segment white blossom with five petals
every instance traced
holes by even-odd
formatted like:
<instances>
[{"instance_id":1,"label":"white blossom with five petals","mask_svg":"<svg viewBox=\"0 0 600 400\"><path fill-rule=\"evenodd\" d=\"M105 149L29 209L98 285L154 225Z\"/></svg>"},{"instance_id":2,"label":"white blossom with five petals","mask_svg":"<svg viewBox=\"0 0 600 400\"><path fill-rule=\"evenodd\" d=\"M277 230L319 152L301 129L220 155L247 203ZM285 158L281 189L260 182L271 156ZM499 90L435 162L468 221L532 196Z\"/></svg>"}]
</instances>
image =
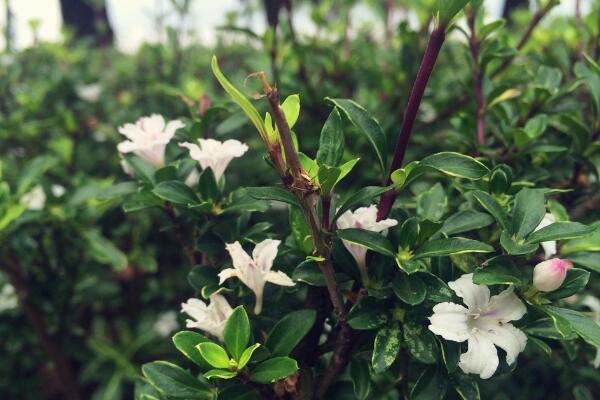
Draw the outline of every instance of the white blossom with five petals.
<instances>
[{"instance_id":1,"label":"white blossom with five petals","mask_svg":"<svg viewBox=\"0 0 600 400\"><path fill-rule=\"evenodd\" d=\"M557 241L547 241L541 243L543 249L545 253L545 258L548 259L553 255L557 254ZM556 222L556 219L554 215L550 213L546 213L542 220L539 224L534 230L535 231L539 230Z\"/></svg>"},{"instance_id":2,"label":"white blossom with five petals","mask_svg":"<svg viewBox=\"0 0 600 400\"><path fill-rule=\"evenodd\" d=\"M473 274L465 274L455 281L449 283L450 288L461 298L467 307L451 302L438 303L433 309L434 314L429 318L430 322L429 329L434 333L441 336L447 340L459 342L468 341L468 350L460 356L459 366L463 372L477 374L483 379L489 379L497 369L499 362L496 346L502 348L506 353L506 361L510 365L515 361L518 354L524 350L528 337L520 330L508 322L520 319L526 312L526 308L522 301L514 294L512 286L491 298L488 286L473 284Z\"/></svg>"},{"instance_id":3,"label":"white blossom with five petals","mask_svg":"<svg viewBox=\"0 0 600 400\"><path fill-rule=\"evenodd\" d=\"M338 229L358 228L375 232L381 232L386 229L397 225L397 220L393 219L385 219L377 222L377 212L378 210L376 205L371 205L368 207L362 207L357 209L353 212L348 210L341 215L336 221L336 225ZM343 244L352 255L356 261L364 281L366 278L366 258L367 248L363 246L343 240Z\"/></svg>"},{"instance_id":4,"label":"white blossom with five petals","mask_svg":"<svg viewBox=\"0 0 600 400\"><path fill-rule=\"evenodd\" d=\"M247 145L235 139L230 139L223 142L213 139L199 139L197 144L187 142L178 144L182 147L188 148L192 159L198 161L202 169L211 168L217 182L219 181L229 163L235 158L241 157L248 149Z\"/></svg>"},{"instance_id":5,"label":"white blossom with five petals","mask_svg":"<svg viewBox=\"0 0 600 400\"><path fill-rule=\"evenodd\" d=\"M233 310L225 298L225 297L219 294L214 294L210 296L210 305L196 298L189 298L186 303L181 304L182 310L180 311L187 314L193 319L186 319L186 325L189 328L196 328L216 337L223 342L224 330L226 322Z\"/></svg>"},{"instance_id":6,"label":"white blossom with five petals","mask_svg":"<svg viewBox=\"0 0 600 400\"><path fill-rule=\"evenodd\" d=\"M118 144L118 149L121 154L134 153L149 162L156 167L162 167L165 163L165 152L166 146L170 141L174 135L177 129L184 127L183 123L177 120L170 121L165 124L165 119L160 115L154 114L150 116L139 118L135 124L128 123L123 126L119 127L119 132L129 139Z\"/></svg>"},{"instance_id":7,"label":"white blossom with five petals","mask_svg":"<svg viewBox=\"0 0 600 400\"><path fill-rule=\"evenodd\" d=\"M239 278L244 284L254 292L256 299L254 312L259 315L262 309L264 287L267 282L283 286L294 286L295 284L289 276L280 271L271 271L272 266L277 254L280 240L266 239L256 245L252 253L252 258L245 252L239 242L226 244L226 248L232 259L234 268L229 268L219 272L220 284L230 278L235 277Z\"/></svg>"}]
</instances>

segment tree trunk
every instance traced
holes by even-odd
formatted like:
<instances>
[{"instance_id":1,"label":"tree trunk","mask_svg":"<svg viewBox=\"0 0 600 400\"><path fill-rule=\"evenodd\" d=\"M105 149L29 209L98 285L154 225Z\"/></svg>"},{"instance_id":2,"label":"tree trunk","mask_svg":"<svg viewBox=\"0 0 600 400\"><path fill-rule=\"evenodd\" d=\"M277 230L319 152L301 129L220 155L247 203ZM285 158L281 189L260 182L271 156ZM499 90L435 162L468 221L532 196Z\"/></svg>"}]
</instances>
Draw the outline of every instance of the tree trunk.
<instances>
[{"instance_id":1,"label":"tree trunk","mask_svg":"<svg viewBox=\"0 0 600 400\"><path fill-rule=\"evenodd\" d=\"M113 45L114 34L108 18L105 0L60 0L61 11L64 25L75 33L75 40L87 39L91 39L94 45L100 47L107 47Z\"/></svg>"}]
</instances>

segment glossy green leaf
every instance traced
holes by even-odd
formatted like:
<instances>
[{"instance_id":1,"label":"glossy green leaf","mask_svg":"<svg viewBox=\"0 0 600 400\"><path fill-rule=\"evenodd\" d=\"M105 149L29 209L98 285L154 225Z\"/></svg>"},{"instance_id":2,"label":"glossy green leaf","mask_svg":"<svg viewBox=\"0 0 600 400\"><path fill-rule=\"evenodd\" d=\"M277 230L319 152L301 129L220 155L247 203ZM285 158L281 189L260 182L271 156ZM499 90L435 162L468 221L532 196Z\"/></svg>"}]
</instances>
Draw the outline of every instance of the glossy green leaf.
<instances>
[{"instance_id":1,"label":"glossy green leaf","mask_svg":"<svg viewBox=\"0 0 600 400\"><path fill-rule=\"evenodd\" d=\"M230 360L228 355L226 351L220 346L214 343L210 342L204 342L197 345L196 349L197 348L203 358L211 365L216 368L224 369L229 368L230 364Z\"/></svg>"},{"instance_id":2,"label":"glossy green leaf","mask_svg":"<svg viewBox=\"0 0 600 400\"><path fill-rule=\"evenodd\" d=\"M450 235L466 232L478 229L488 226L494 222L494 219L488 214L472 210L466 210L464 211L460 211L452 215L445 220L440 232Z\"/></svg>"},{"instance_id":3,"label":"glossy green leaf","mask_svg":"<svg viewBox=\"0 0 600 400\"><path fill-rule=\"evenodd\" d=\"M436 363L438 358L438 349L435 337L427 328L419 324L411 322L408 322L403 325L404 331L404 342L409 352L414 358L423 363L430 364Z\"/></svg>"},{"instance_id":4,"label":"glossy green leaf","mask_svg":"<svg viewBox=\"0 0 600 400\"><path fill-rule=\"evenodd\" d=\"M284 188L276 187L248 187L246 189L249 196L255 199L260 200L278 201L286 203L296 207L300 207L299 203L295 196Z\"/></svg>"},{"instance_id":5,"label":"glossy green leaf","mask_svg":"<svg viewBox=\"0 0 600 400\"><path fill-rule=\"evenodd\" d=\"M428 190L420 194L418 198L417 210L417 214L420 218L436 222L441 220L446 211L448 201L444 189L440 183L437 183Z\"/></svg>"},{"instance_id":6,"label":"glossy green leaf","mask_svg":"<svg viewBox=\"0 0 600 400\"><path fill-rule=\"evenodd\" d=\"M446 394L448 383L447 375L442 369L436 366L430 366L423 372L412 389L410 395L410 400L443 400Z\"/></svg>"},{"instance_id":7,"label":"glossy green leaf","mask_svg":"<svg viewBox=\"0 0 600 400\"><path fill-rule=\"evenodd\" d=\"M360 105L352 100L346 99L334 99L328 98L334 105L345 113L348 118L367 138L375 150L380 166L382 172L385 172L387 161L387 141L385 135L376 119L369 114L369 112Z\"/></svg>"},{"instance_id":8,"label":"glossy green leaf","mask_svg":"<svg viewBox=\"0 0 600 400\"><path fill-rule=\"evenodd\" d=\"M585 288L589 280L590 276L590 272L582 269L576 268L571 268L567 270L567 275L562 285L556 290L548 293L544 296L551 300L555 300L568 297L578 293Z\"/></svg>"},{"instance_id":9,"label":"glossy green leaf","mask_svg":"<svg viewBox=\"0 0 600 400\"><path fill-rule=\"evenodd\" d=\"M505 230L509 229L509 225L508 218L505 212L500 204L491 196L489 194L482 191L474 191L470 192L473 196L488 213L493 216L501 227Z\"/></svg>"},{"instance_id":10,"label":"glossy green leaf","mask_svg":"<svg viewBox=\"0 0 600 400\"><path fill-rule=\"evenodd\" d=\"M399 273L392 283L392 288L395 294L399 299L408 304L413 306L419 304L425 300L427 293L427 289L425 284L421 278L416 274L407 275Z\"/></svg>"},{"instance_id":11,"label":"glossy green leaf","mask_svg":"<svg viewBox=\"0 0 600 400\"><path fill-rule=\"evenodd\" d=\"M256 349L258 349L261 345L258 343L256 343L251 346L245 349L242 353L239 359L237 368L241 370L245 367L250 360Z\"/></svg>"},{"instance_id":12,"label":"glossy green leaf","mask_svg":"<svg viewBox=\"0 0 600 400\"><path fill-rule=\"evenodd\" d=\"M348 315L348 323L353 329L362 330L368 330L380 327L387 322L388 316L383 305L380 301L370 298L363 298L353 306Z\"/></svg>"},{"instance_id":13,"label":"glossy green leaf","mask_svg":"<svg viewBox=\"0 0 600 400\"><path fill-rule=\"evenodd\" d=\"M354 358L350 364L350 374L352 381L353 386L354 394L357 400L367 400L369 397L371 386L371 379L368 362L365 360L358 358Z\"/></svg>"},{"instance_id":14,"label":"glossy green leaf","mask_svg":"<svg viewBox=\"0 0 600 400\"><path fill-rule=\"evenodd\" d=\"M522 240L538 226L542 220L546 212L544 202L545 200L544 195L545 191L542 189L534 189L524 188L517 193L515 200L512 216L512 232L515 234L516 240Z\"/></svg>"},{"instance_id":15,"label":"glossy green leaf","mask_svg":"<svg viewBox=\"0 0 600 400\"><path fill-rule=\"evenodd\" d=\"M524 279L523 272L514 263L510 257L504 256L499 256L487 261L484 266L476 269L473 274L473 283L487 286L503 284L514 284L519 285L524 283Z\"/></svg>"},{"instance_id":16,"label":"glossy green leaf","mask_svg":"<svg viewBox=\"0 0 600 400\"><path fill-rule=\"evenodd\" d=\"M380 373L388 369L396 359L401 345L402 333L398 324L394 324L390 326L385 326L379 330L375 338L372 357L372 365L375 373Z\"/></svg>"},{"instance_id":17,"label":"glossy green leaf","mask_svg":"<svg viewBox=\"0 0 600 400\"><path fill-rule=\"evenodd\" d=\"M548 241L572 239L589 235L595 231L596 227L592 226L587 226L577 222L555 222L532 233L527 238L526 243L538 243Z\"/></svg>"},{"instance_id":18,"label":"glossy green leaf","mask_svg":"<svg viewBox=\"0 0 600 400\"><path fill-rule=\"evenodd\" d=\"M192 204L197 204L199 201L198 196L186 185L182 182L178 181L163 181L155 186L152 192L162 199L175 204L185 205Z\"/></svg>"},{"instance_id":19,"label":"glossy green leaf","mask_svg":"<svg viewBox=\"0 0 600 400\"><path fill-rule=\"evenodd\" d=\"M296 361L288 357L275 357L261 363L252 369L250 376L251 381L263 384L269 384L285 378L293 374L299 369Z\"/></svg>"},{"instance_id":20,"label":"glossy green leaf","mask_svg":"<svg viewBox=\"0 0 600 400\"><path fill-rule=\"evenodd\" d=\"M551 317L553 316L561 318L565 320L569 323L571 329L584 340L597 348L600 348L600 326L592 319L585 314L581 312L573 310L551 306L545 306L546 311L549 312Z\"/></svg>"},{"instance_id":21,"label":"glossy green leaf","mask_svg":"<svg viewBox=\"0 0 600 400\"><path fill-rule=\"evenodd\" d=\"M380 195L386 192L392 188L388 186L386 187L368 186L363 188L362 188L355 192L344 201L341 202L335 216L333 223L335 223L335 220L346 211L351 209L366 202L368 202L375 197Z\"/></svg>"},{"instance_id":22,"label":"glossy green leaf","mask_svg":"<svg viewBox=\"0 0 600 400\"><path fill-rule=\"evenodd\" d=\"M227 349L235 360L239 361L241 355L245 349L250 339L250 324L247 313L242 305L236 307L228 318L224 330L224 342Z\"/></svg>"},{"instance_id":23,"label":"glossy green leaf","mask_svg":"<svg viewBox=\"0 0 600 400\"><path fill-rule=\"evenodd\" d=\"M319 165L325 165L338 166L342 159L344 151L344 135L342 126L341 117L337 108L333 108L321 131L320 137L319 148L316 155L316 160Z\"/></svg>"},{"instance_id":24,"label":"glossy green leaf","mask_svg":"<svg viewBox=\"0 0 600 400\"><path fill-rule=\"evenodd\" d=\"M300 98L298 94L288 96L281 105L283 111L287 122L291 130L297 121L300 113Z\"/></svg>"},{"instance_id":25,"label":"glossy green leaf","mask_svg":"<svg viewBox=\"0 0 600 400\"><path fill-rule=\"evenodd\" d=\"M165 361L156 361L142 365L142 372L149 382L162 393L170 398L179 399L213 399L214 393L211 388L180 367Z\"/></svg>"},{"instance_id":26,"label":"glossy green leaf","mask_svg":"<svg viewBox=\"0 0 600 400\"><path fill-rule=\"evenodd\" d=\"M151 184L155 184L155 167L147 161L140 157L136 155L132 154L124 154L123 158L133 171L135 176L145 182Z\"/></svg>"},{"instance_id":27,"label":"glossy green leaf","mask_svg":"<svg viewBox=\"0 0 600 400\"><path fill-rule=\"evenodd\" d=\"M475 240L457 237L432 240L426 242L414 252L415 258L421 258L437 256L444 256L456 254L473 253L484 253L493 252L494 248L487 244Z\"/></svg>"},{"instance_id":28,"label":"glossy green leaf","mask_svg":"<svg viewBox=\"0 0 600 400\"><path fill-rule=\"evenodd\" d=\"M288 356L296 346L312 328L316 318L316 314L314 310L298 310L288 314L278 321L269 333L265 342L265 347L270 350L271 354L275 356Z\"/></svg>"},{"instance_id":29,"label":"glossy green leaf","mask_svg":"<svg viewBox=\"0 0 600 400\"><path fill-rule=\"evenodd\" d=\"M181 331L173 336L172 340L176 348L189 359L203 369L207 370L212 368L201 355L197 348L198 344L211 341L203 335L196 332L188 331Z\"/></svg>"},{"instance_id":30,"label":"glossy green leaf","mask_svg":"<svg viewBox=\"0 0 600 400\"><path fill-rule=\"evenodd\" d=\"M393 257L395 255L394 250L389 240L383 235L379 233L362 229L354 228L350 228L336 231L338 237L351 243L366 247L368 249L384 255Z\"/></svg>"},{"instance_id":31,"label":"glossy green leaf","mask_svg":"<svg viewBox=\"0 0 600 400\"><path fill-rule=\"evenodd\" d=\"M419 165L422 167L429 167L437 170L451 176L475 180L481 178L490 172L489 170L485 165L473 158L459 153L451 152L443 152L431 155L421 160Z\"/></svg>"}]
</instances>

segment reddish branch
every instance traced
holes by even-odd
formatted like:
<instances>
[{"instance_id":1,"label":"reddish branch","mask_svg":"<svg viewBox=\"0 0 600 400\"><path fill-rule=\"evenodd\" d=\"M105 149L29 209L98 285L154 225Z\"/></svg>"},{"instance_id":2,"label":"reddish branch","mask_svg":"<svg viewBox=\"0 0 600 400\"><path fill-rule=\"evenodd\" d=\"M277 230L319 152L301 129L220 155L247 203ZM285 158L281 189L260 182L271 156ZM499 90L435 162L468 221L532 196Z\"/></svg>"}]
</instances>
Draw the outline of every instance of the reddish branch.
<instances>
[{"instance_id":1,"label":"reddish branch","mask_svg":"<svg viewBox=\"0 0 600 400\"><path fill-rule=\"evenodd\" d=\"M411 90L405 111L402 126L396 144L393 158L387 180L389 185L391 182L391 173L401 167L409 141L412 130L423 95L428 81L434 67L441 48L445 39L445 27L439 26L432 32L413 86ZM387 218L397 195L396 191L389 191L382 195L379 205L377 218L380 220Z\"/></svg>"},{"instance_id":2,"label":"reddish branch","mask_svg":"<svg viewBox=\"0 0 600 400\"><path fill-rule=\"evenodd\" d=\"M43 350L48 356L53 365L52 373L60 389L67 400L76 400L80 399L77 382L70 363L59 341L54 337L49 334L46 322L42 313L30 299L28 285L21 268L15 261L7 257L3 260L2 267L6 274L9 281L14 287L20 304L33 328L34 332L38 339Z\"/></svg>"},{"instance_id":3,"label":"reddish branch","mask_svg":"<svg viewBox=\"0 0 600 400\"><path fill-rule=\"evenodd\" d=\"M467 16L467 20L470 31L469 42L469 46L473 61L473 69L472 73L473 79L473 88L477 104L476 108L477 134L476 132L477 141L480 146L483 146L485 142L485 120L486 100L483 91L483 71L481 70L480 59L480 42L476 34L475 22L476 20L476 10L470 7Z\"/></svg>"}]
</instances>

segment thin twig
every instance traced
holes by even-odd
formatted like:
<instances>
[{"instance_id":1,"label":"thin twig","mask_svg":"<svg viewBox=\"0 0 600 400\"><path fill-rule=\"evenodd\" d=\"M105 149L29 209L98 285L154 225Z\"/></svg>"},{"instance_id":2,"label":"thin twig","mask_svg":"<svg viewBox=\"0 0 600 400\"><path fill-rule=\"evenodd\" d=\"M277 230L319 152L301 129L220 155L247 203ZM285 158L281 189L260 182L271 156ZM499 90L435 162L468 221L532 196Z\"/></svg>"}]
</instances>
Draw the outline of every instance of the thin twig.
<instances>
[{"instance_id":1,"label":"thin twig","mask_svg":"<svg viewBox=\"0 0 600 400\"><path fill-rule=\"evenodd\" d=\"M10 258L6 257L2 261L2 270L4 270L10 283L14 286L18 299L39 341L42 348L54 365L52 371L57 383L65 398L69 400L76 400L80 399L77 382L67 355L58 340L50 335L48 331L47 325L42 313L35 304L30 301L28 285L21 268L15 261Z\"/></svg>"},{"instance_id":2,"label":"thin twig","mask_svg":"<svg viewBox=\"0 0 600 400\"><path fill-rule=\"evenodd\" d=\"M391 183L391 174L397 169L401 167L409 141L412 130L423 95L428 81L436 62L438 56L445 39L445 27L441 26L435 28L432 32L418 72L409 96L404 115L402 126L398 136L395 148L394 155L387 178L388 185ZM388 216L397 195L396 191L388 191L382 195L379 205L377 219L380 220L384 219Z\"/></svg>"}]
</instances>

